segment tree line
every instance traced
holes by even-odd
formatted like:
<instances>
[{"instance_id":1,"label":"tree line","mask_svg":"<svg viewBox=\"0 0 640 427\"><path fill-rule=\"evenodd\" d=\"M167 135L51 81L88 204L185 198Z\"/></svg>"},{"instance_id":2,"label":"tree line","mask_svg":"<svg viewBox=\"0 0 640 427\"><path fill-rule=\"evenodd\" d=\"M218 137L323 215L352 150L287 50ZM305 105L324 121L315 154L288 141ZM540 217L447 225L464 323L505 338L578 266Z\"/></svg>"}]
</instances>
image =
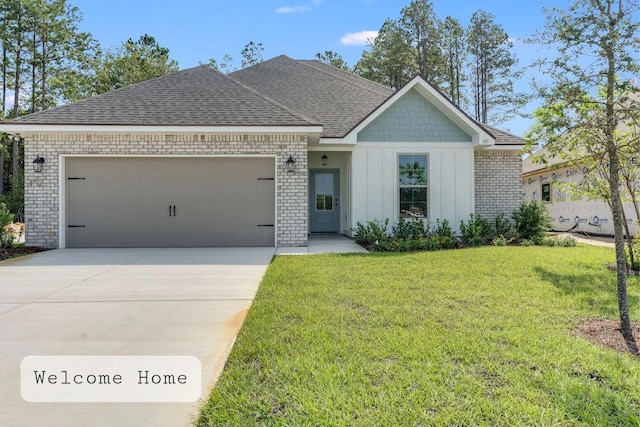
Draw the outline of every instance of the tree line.
<instances>
[{"instance_id":1,"label":"tree line","mask_svg":"<svg viewBox=\"0 0 640 427\"><path fill-rule=\"evenodd\" d=\"M457 18L449 16L442 20L438 19L431 2L427 0L415 0L402 10L399 18L386 20L382 26L377 37L369 42L369 46L355 66L355 71L362 76L394 88L400 87L418 73L451 99L453 103L467 111L477 120L483 123L498 125L507 121L524 106L527 97L514 93L514 83L522 76L522 70L517 69L518 61L511 49L513 45L504 29L494 21L494 15L480 10L472 15L469 25L465 28Z\"/></svg>"},{"instance_id":2,"label":"tree line","mask_svg":"<svg viewBox=\"0 0 640 427\"><path fill-rule=\"evenodd\" d=\"M522 77L524 69L518 67L518 60L513 51L513 43L502 26L496 23L494 15L481 10L475 11L466 27L455 17L437 18L432 1L426 0L415 0L400 11L400 17L386 19L374 39L368 40L367 47L355 65L350 66L339 53L330 50L317 53L316 58L332 66L346 70L394 89L399 89L416 75L420 75L442 92L456 105L481 122L492 125L499 125L522 113L522 109L530 98L527 94L515 92L515 82ZM246 45L242 52L241 69L262 61L263 45L252 41ZM211 59L208 65L225 72L235 71L234 60L230 54L225 54L221 60Z\"/></svg>"}]
</instances>

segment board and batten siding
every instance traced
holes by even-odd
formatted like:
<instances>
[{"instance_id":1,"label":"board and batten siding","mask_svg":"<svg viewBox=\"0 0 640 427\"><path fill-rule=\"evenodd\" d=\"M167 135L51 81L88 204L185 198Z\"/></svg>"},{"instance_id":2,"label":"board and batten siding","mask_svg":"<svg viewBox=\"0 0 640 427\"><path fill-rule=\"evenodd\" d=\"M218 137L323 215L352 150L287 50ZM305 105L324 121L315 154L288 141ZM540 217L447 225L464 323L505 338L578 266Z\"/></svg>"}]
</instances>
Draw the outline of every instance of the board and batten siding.
<instances>
[{"instance_id":1,"label":"board and batten siding","mask_svg":"<svg viewBox=\"0 0 640 427\"><path fill-rule=\"evenodd\" d=\"M389 219L393 224L399 219L399 185L398 156L404 154L424 154L428 156L428 217L432 223L437 219L447 219L454 230L458 229L460 220L467 220L470 213L474 213L474 149L472 145L472 136L467 133L415 89L411 89L357 134L357 143L352 153L352 226L376 219L380 220Z\"/></svg>"},{"instance_id":2,"label":"board and batten siding","mask_svg":"<svg viewBox=\"0 0 640 427\"><path fill-rule=\"evenodd\" d=\"M433 222L437 219L447 219L454 230L458 229L460 221L468 219L470 213L474 213L474 150L469 143L434 143L410 144L399 142L393 144L385 143L358 143L352 154L352 227L356 226L358 221L364 223L375 219L382 220L389 218L392 223L397 222L399 215L399 195L398 156L404 154L426 154L428 158L428 209L429 219Z\"/></svg>"}]
</instances>

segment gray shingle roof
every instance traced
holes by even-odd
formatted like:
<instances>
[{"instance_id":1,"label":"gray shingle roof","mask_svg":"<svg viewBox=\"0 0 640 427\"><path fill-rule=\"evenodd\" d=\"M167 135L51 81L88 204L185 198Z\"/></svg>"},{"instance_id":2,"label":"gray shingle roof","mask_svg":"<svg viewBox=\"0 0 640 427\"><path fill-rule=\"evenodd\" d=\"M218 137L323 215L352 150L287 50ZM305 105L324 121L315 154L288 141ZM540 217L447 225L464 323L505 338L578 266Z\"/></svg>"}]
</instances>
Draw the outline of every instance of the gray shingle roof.
<instances>
[{"instance_id":1,"label":"gray shingle roof","mask_svg":"<svg viewBox=\"0 0 640 427\"><path fill-rule=\"evenodd\" d=\"M319 124L279 104L239 82L207 66L198 66L86 99L70 104L17 118L10 121L28 124L143 125L186 125L205 126L225 125L234 126L257 125L301 126Z\"/></svg>"},{"instance_id":2,"label":"gray shingle roof","mask_svg":"<svg viewBox=\"0 0 640 427\"><path fill-rule=\"evenodd\" d=\"M480 126L484 128L488 132L495 137L495 141L496 145L520 145L524 146L526 142L522 138L505 131L496 128L485 124L480 123Z\"/></svg>"},{"instance_id":3,"label":"gray shingle roof","mask_svg":"<svg viewBox=\"0 0 640 427\"><path fill-rule=\"evenodd\" d=\"M253 66L229 74L235 79L240 81L282 104L323 124L323 137L342 137L371 112L393 94L392 90L353 74L335 68L318 61L297 61L282 55Z\"/></svg>"},{"instance_id":4,"label":"gray shingle roof","mask_svg":"<svg viewBox=\"0 0 640 427\"><path fill-rule=\"evenodd\" d=\"M394 94L392 89L316 60L296 60L283 55L227 75L205 66L198 66L56 108L20 117L3 123L88 125L213 126L290 126L323 125L323 137L339 138L344 136ZM486 125L478 124L496 138L496 145L523 145L524 141L519 137Z\"/></svg>"}]
</instances>

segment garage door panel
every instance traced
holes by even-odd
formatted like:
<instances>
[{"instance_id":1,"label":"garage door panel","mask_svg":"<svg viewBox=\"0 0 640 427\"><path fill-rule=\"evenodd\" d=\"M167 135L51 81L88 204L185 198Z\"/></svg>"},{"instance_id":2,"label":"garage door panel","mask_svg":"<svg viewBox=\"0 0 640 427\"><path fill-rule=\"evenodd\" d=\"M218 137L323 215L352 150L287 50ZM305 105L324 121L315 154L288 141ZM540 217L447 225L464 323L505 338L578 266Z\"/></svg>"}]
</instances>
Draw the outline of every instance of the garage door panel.
<instances>
[{"instance_id":1,"label":"garage door panel","mask_svg":"<svg viewBox=\"0 0 640 427\"><path fill-rule=\"evenodd\" d=\"M66 162L66 177L85 178L81 180L66 180L66 225L81 225L85 227L67 227L67 247L150 247L229 246L274 246L275 196L274 159L260 158L68 158Z\"/></svg>"}]
</instances>

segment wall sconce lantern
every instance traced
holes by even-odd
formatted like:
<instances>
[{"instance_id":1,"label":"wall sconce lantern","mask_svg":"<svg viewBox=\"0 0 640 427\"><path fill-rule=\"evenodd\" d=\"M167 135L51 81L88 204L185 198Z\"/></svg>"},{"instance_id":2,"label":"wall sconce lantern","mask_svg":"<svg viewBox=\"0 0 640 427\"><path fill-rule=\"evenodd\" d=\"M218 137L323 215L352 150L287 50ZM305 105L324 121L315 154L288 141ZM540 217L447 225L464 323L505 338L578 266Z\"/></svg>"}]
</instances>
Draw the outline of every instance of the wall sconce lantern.
<instances>
[{"instance_id":1,"label":"wall sconce lantern","mask_svg":"<svg viewBox=\"0 0 640 427\"><path fill-rule=\"evenodd\" d=\"M296 162L294 158L290 155L287 161L286 162L287 169L289 172L293 172L295 168L295 164Z\"/></svg>"},{"instance_id":2,"label":"wall sconce lantern","mask_svg":"<svg viewBox=\"0 0 640 427\"><path fill-rule=\"evenodd\" d=\"M33 169L35 173L42 173L43 168L45 161L43 157L36 155L36 157L33 161Z\"/></svg>"},{"instance_id":3,"label":"wall sconce lantern","mask_svg":"<svg viewBox=\"0 0 640 427\"><path fill-rule=\"evenodd\" d=\"M328 158L326 154L323 154L322 158L321 156L322 165L325 166L326 166L328 162Z\"/></svg>"}]
</instances>

